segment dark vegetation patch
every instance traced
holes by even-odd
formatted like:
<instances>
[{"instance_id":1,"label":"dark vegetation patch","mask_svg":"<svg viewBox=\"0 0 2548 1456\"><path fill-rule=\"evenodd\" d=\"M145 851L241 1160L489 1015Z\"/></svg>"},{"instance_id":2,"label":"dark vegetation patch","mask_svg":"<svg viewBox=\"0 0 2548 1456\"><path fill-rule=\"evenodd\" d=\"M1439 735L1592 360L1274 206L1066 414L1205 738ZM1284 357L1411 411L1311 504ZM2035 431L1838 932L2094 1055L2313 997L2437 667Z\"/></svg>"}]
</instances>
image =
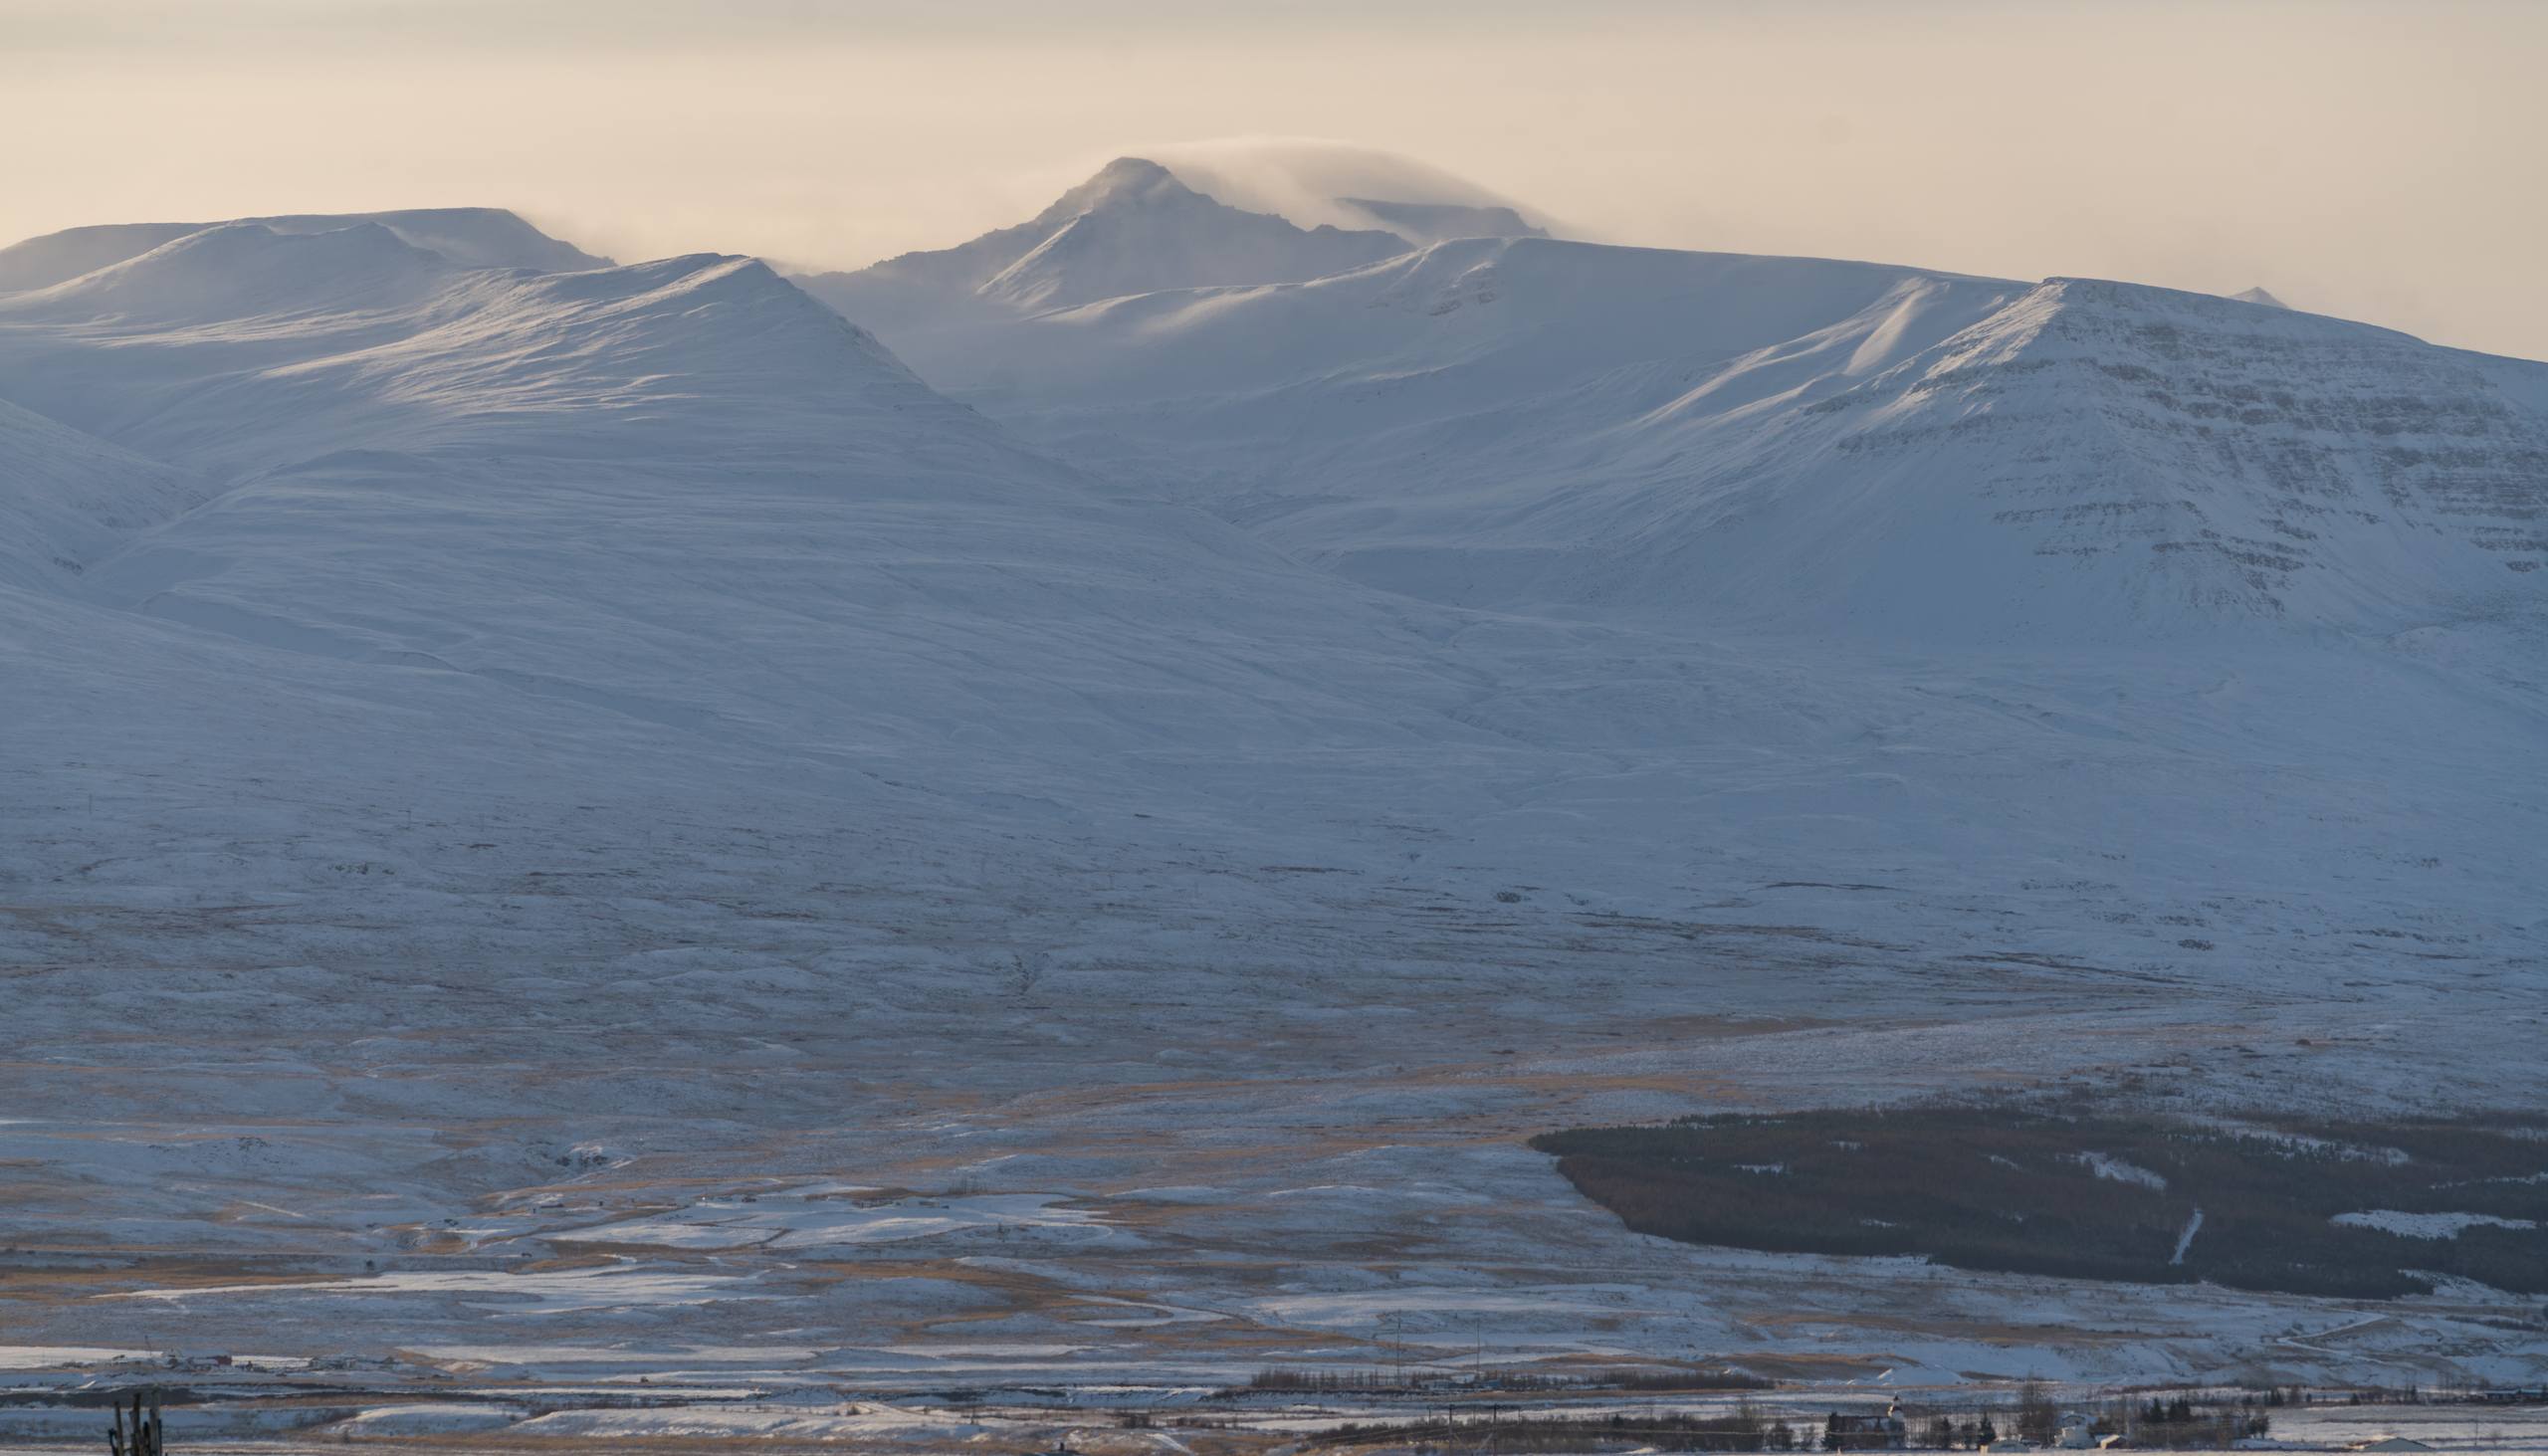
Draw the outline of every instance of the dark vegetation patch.
<instances>
[{"instance_id":1,"label":"dark vegetation patch","mask_svg":"<svg viewBox=\"0 0 2548 1456\"><path fill-rule=\"evenodd\" d=\"M2366 1298L2428 1292L2432 1275L2457 1275L2516 1293L2548 1293L2548 1227L2467 1226L2454 1237L2429 1239L2333 1221L2337 1215L2377 1210L2481 1215L2548 1225L2548 1142L2539 1126L2503 1119L2469 1118L2358 1123L2249 1118L2230 1126L2153 1116L2002 1107L1933 1106L1691 1119L1663 1126L1572 1130L1532 1140L1580 1189L1638 1231L1689 1242L1770 1251L1878 1256L1918 1255L1958 1268L2150 1283L2205 1281L2241 1289Z\"/></svg>"}]
</instances>

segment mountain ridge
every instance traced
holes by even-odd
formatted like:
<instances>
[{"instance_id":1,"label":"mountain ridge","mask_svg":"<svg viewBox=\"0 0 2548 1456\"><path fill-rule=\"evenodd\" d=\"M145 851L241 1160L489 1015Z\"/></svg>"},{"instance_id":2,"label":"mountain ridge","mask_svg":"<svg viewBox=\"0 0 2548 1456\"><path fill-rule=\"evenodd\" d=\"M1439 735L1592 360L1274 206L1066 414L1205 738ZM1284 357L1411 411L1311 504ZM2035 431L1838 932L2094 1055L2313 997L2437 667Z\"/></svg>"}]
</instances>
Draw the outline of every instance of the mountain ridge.
<instances>
[{"instance_id":1,"label":"mountain ridge","mask_svg":"<svg viewBox=\"0 0 2548 1456\"><path fill-rule=\"evenodd\" d=\"M941 399L868 334L808 298L755 259L706 254L575 274L458 268L371 223L324 233L281 234L251 223L193 233L153 251L45 290L0 297L0 322L19 326L15 349L0 351L0 395L147 455L214 460L234 476L287 467L346 450L431 452L459 447L551 455L600 449L661 459L717 454L738 464L842 447L878 429L923 448L1013 449L968 411Z\"/></svg>"},{"instance_id":2,"label":"mountain ridge","mask_svg":"<svg viewBox=\"0 0 2548 1456\"><path fill-rule=\"evenodd\" d=\"M2372 631L2449 602L2501 597L2540 561L2541 422L2519 361L2473 362L2391 330L2202 295L2087 279L2023 284L1876 265L1515 239L1446 242L1309 283L1156 291L1003 321L906 328L904 348L925 372L1089 468L1137 472L1364 584L1464 606L1792 624L2104 639L2272 620ZM1946 477L2030 499L1982 512L1966 499L1953 542L1899 517L1890 537L1941 563L1934 581L1904 561L1833 566L1828 552L1861 535L1808 497L1896 512L1864 489L1880 458L1907 472L1915 456ZM1933 422L1851 434L1831 421L1889 388ZM1845 581L1850 626L1831 602L1775 588L1760 572L1772 560L1795 578ZM1999 453L1968 458L1913 445L1918 432L2004 432ZM2022 336L2021 357L1950 366L1946 353ZM1944 416L1962 367L1994 394ZM1805 533L1785 543L1756 533L1767 511ZM2066 371L2058 388L2009 392L2040 370Z\"/></svg>"}]
</instances>

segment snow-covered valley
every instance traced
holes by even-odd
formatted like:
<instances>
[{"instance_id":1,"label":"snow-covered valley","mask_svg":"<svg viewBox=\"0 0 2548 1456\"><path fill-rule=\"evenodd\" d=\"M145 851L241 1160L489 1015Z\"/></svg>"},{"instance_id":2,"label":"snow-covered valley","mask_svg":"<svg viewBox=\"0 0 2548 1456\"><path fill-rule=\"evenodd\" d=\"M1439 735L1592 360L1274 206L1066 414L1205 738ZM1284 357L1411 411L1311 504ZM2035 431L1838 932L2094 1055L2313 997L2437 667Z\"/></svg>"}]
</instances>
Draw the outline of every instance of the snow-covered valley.
<instances>
[{"instance_id":1,"label":"snow-covered valley","mask_svg":"<svg viewBox=\"0 0 2548 1456\"><path fill-rule=\"evenodd\" d=\"M103 1350L387 1360L372 1380L727 1387L1227 1383L1262 1365L1417 1359L1700 1361L1815 1380L2522 1377L2548 1353L2535 1302L2469 1286L2385 1305L1696 1248L1628 1234L1522 1142L1553 1127L1993 1090L2095 1089L2195 1111L2541 1109L2548 748L2548 369L2252 304L2072 279L2030 285L1861 264L1295 228L1134 172L980 244L804 284L727 256L609 266L499 213L389 214L39 240L1 254L0 568L1 1366L100 1367Z\"/></svg>"}]
</instances>

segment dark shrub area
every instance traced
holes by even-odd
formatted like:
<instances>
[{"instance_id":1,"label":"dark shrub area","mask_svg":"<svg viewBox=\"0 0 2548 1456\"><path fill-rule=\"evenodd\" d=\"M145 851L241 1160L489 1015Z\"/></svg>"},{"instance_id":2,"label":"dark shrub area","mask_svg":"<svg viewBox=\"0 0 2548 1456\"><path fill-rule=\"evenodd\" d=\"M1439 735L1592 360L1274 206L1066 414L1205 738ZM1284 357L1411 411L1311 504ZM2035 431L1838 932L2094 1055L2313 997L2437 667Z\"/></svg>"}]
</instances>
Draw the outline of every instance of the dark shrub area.
<instances>
[{"instance_id":1,"label":"dark shrub area","mask_svg":"<svg viewBox=\"0 0 2548 1456\"><path fill-rule=\"evenodd\" d=\"M1640 1231L1685 1241L1771 1251L1922 1256L1961 1268L2143 1282L2209 1281L2237 1288L2382 1299L2430 1288L2419 1273L2464 1276L2511 1292L2548 1293L2548 1228L2469 1227L2454 1237L2424 1239L2332 1220L2362 1210L2471 1214L2548 1224L2548 1144L2538 1129L2473 1119L2361 1124L2252 1119L2215 1125L2150 1117L1958 1106L1703 1118L1659 1127L1584 1129L1535 1138L1577 1187Z\"/></svg>"}]
</instances>

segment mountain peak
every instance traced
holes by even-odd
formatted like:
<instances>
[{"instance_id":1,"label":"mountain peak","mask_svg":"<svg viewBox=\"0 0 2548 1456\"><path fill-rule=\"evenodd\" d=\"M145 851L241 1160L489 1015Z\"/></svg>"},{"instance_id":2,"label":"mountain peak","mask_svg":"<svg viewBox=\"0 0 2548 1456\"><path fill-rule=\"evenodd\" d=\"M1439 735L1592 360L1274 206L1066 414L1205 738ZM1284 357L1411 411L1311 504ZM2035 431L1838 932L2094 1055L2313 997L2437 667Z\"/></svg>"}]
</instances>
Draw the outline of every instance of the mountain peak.
<instances>
[{"instance_id":1,"label":"mountain peak","mask_svg":"<svg viewBox=\"0 0 2548 1456\"><path fill-rule=\"evenodd\" d=\"M1112 160L1074 191L1092 191L1111 196L1119 193L1166 185L1182 189L1182 185L1167 167L1147 158L1127 155Z\"/></svg>"},{"instance_id":2,"label":"mountain peak","mask_svg":"<svg viewBox=\"0 0 2548 1456\"><path fill-rule=\"evenodd\" d=\"M1302 229L1330 225L1347 231L1384 229L1417 246L1461 236L1525 236L1549 230L1549 219L1466 178L1403 155L1322 139L1259 136L1146 146L1141 154L1167 168L1186 187L1237 209L1283 217Z\"/></svg>"},{"instance_id":3,"label":"mountain peak","mask_svg":"<svg viewBox=\"0 0 2548 1456\"><path fill-rule=\"evenodd\" d=\"M927 331L974 328L1003 317L1175 289L1287 285L1346 273L1456 238L1546 238L1549 229L1517 206L1460 178L1402 157L1338 144L1260 139L1235 143L1177 143L1115 156L1027 220L944 249L910 252L853 272L806 274L796 281L823 302L902 347L916 346Z\"/></svg>"},{"instance_id":4,"label":"mountain peak","mask_svg":"<svg viewBox=\"0 0 2548 1456\"><path fill-rule=\"evenodd\" d=\"M1130 154L1111 161L1025 223L997 230L951 249L902 255L859 272L800 278L797 283L846 316L888 335L915 319L968 314L986 305L1001 312L1046 310L1176 288L1293 283L1359 268L1408 251L1401 236L1378 229L1305 228L1281 216L1236 206L1190 187L1165 164Z\"/></svg>"},{"instance_id":5,"label":"mountain peak","mask_svg":"<svg viewBox=\"0 0 2548 1456\"><path fill-rule=\"evenodd\" d=\"M1115 159L1081 183L1066 191L1028 225L1045 238L1083 214L1153 205L1207 201L1159 163L1141 157L1127 156Z\"/></svg>"}]
</instances>

